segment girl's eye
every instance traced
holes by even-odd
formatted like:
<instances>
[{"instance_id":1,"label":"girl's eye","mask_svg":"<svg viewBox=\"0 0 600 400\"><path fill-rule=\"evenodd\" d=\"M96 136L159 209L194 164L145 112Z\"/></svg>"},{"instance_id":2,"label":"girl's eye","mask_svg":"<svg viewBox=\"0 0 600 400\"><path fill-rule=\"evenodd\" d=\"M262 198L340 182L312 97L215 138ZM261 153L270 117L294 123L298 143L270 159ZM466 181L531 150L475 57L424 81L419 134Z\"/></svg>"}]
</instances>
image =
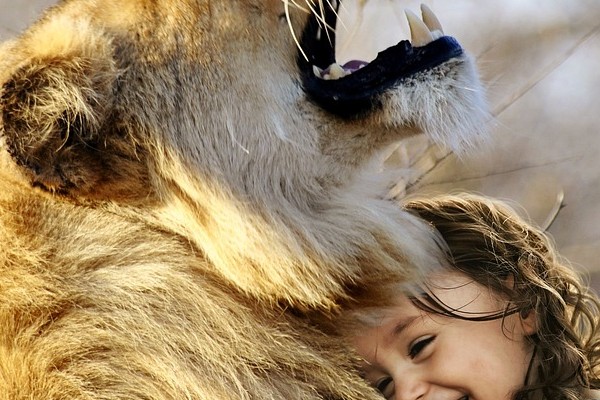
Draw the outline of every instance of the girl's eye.
<instances>
[{"instance_id":1,"label":"girl's eye","mask_svg":"<svg viewBox=\"0 0 600 400\"><path fill-rule=\"evenodd\" d=\"M408 356L412 359L414 359L431 343L435 340L435 336L431 336L419 339L411 344L409 348Z\"/></svg>"},{"instance_id":2,"label":"girl's eye","mask_svg":"<svg viewBox=\"0 0 600 400\"><path fill-rule=\"evenodd\" d=\"M386 399L390 399L393 398L394 394L394 383L392 378L390 377L385 377L376 382L375 387Z\"/></svg>"}]
</instances>

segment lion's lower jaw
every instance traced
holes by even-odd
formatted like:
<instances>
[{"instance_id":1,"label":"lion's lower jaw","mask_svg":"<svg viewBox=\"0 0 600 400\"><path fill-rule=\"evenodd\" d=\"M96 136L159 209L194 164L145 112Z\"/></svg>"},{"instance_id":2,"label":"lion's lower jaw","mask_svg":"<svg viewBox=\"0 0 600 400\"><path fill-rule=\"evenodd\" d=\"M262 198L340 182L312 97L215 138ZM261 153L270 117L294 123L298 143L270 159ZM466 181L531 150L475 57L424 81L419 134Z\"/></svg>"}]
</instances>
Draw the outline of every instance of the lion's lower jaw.
<instances>
[{"instance_id":1,"label":"lion's lower jaw","mask_svg":"<svg viewBox=\"0 0 600 400\"><path fill-rule=\"evenodd\" d=\"M486 143L489 138L487 127L491 118L483 87L479 79L475 64L469 55L465 54L430 70L419 73L405 80L402 85L402 90L396 90L386 93L382 102L383 106L382 121L392 127L413 125L425 133L437 144L442 145L459 154L463 154ZM402 120L398 121L398 116L405 116Z\"/></svg>"}]
</instances>

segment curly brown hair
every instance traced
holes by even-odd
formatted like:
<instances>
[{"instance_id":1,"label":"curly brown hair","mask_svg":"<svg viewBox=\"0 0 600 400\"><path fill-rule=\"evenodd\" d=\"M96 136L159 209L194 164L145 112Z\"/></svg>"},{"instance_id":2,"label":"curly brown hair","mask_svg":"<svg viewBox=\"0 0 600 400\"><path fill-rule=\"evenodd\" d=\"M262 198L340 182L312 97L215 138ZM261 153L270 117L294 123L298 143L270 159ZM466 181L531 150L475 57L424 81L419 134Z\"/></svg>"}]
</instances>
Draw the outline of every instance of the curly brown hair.
<instances>
[{"instance_id":1,"label":"curly brown hair","mask_svg":"<svg viewBox=\"0 0 600 400\"><path fill-rule=\"evenodd\" d=\"M515 395L515 399L578 400L582 399L587 390L600 388L600 338L599 319L600 301L595 293L589 289L580 276L557 252L552 239L540 229L522 218L511 208L503 202L480 196L465 195L448 195L425 199L414 199L407 202L404 207L429 223L439 232L447 245L448 259L452 267L469 276L477 282L507 296L511 304L509 312L516 310L523 313L535 312L537 323L537 332L530 337L537 354L532 373L525 386ZM448 309L442 304L436 304L436 300L427 297L414 299L416 305L430 312L440 312L448 315ZM515 285L506 285L507 278L512 280Z\"/></svg>"}]
</instances>

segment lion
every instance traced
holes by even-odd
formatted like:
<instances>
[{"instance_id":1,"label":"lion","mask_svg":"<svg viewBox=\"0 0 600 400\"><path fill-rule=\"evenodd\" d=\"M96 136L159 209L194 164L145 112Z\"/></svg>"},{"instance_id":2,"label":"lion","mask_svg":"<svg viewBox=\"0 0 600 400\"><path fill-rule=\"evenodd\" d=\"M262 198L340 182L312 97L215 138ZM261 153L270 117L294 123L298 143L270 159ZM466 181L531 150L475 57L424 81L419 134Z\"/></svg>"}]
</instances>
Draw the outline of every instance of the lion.
<instances>
[{"instance_id":1,"label":"lion","mask_svg":"<svg viewBox=\"0 0 600 400\"><path fill-rule=\"evenodd\" d=\"M464 152L485 136L486 106L474 63L454 38L445 35L434 14L425 7L422 18L409 16L414 36L380 53L375 60L341 66L334 61L335 28L339 2L294 2L275 0L66 0L49 9L36 24L0 48L0 396L7 400L30 399L374 399L379 397L356 373L353 354L309 315L332 316L368 282L412 281L439 262L439 242L429 228L386 197L386 190L402 171L380 171L380 161L391 144L423 132L442 145Z\"/></svg>"}]
</instances>

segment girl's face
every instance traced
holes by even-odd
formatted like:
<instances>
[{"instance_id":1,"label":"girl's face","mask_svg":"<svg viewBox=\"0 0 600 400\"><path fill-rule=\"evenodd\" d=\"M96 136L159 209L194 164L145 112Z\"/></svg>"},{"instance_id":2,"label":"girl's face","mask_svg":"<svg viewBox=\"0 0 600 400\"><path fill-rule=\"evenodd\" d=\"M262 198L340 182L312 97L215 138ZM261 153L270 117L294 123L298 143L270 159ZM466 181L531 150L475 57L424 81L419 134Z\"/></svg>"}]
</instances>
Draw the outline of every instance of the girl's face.
<instances>
[{"instance_id":1,"label":"girl's face","mask_svg":"<svg viewBox=\"0 0 600 400\"><path fill-rule=\"evenodd\" d=\"M405 295L398 297L398 305L382 318L379 325L361 332L354 343L359 354L365 359L364 372L366 379L382 392L387 399L402 400L507 400L524 384L533 348L525 337L535 332L535 318L533 313L523 319L518 313L489 321L470 321L428 313L418 309ZM492 314L505 309L507 302L461 273L452 272L436 275L429 280L430 292L458 314L468 317L476 313Z\"/></svg>"}]
</instances>

